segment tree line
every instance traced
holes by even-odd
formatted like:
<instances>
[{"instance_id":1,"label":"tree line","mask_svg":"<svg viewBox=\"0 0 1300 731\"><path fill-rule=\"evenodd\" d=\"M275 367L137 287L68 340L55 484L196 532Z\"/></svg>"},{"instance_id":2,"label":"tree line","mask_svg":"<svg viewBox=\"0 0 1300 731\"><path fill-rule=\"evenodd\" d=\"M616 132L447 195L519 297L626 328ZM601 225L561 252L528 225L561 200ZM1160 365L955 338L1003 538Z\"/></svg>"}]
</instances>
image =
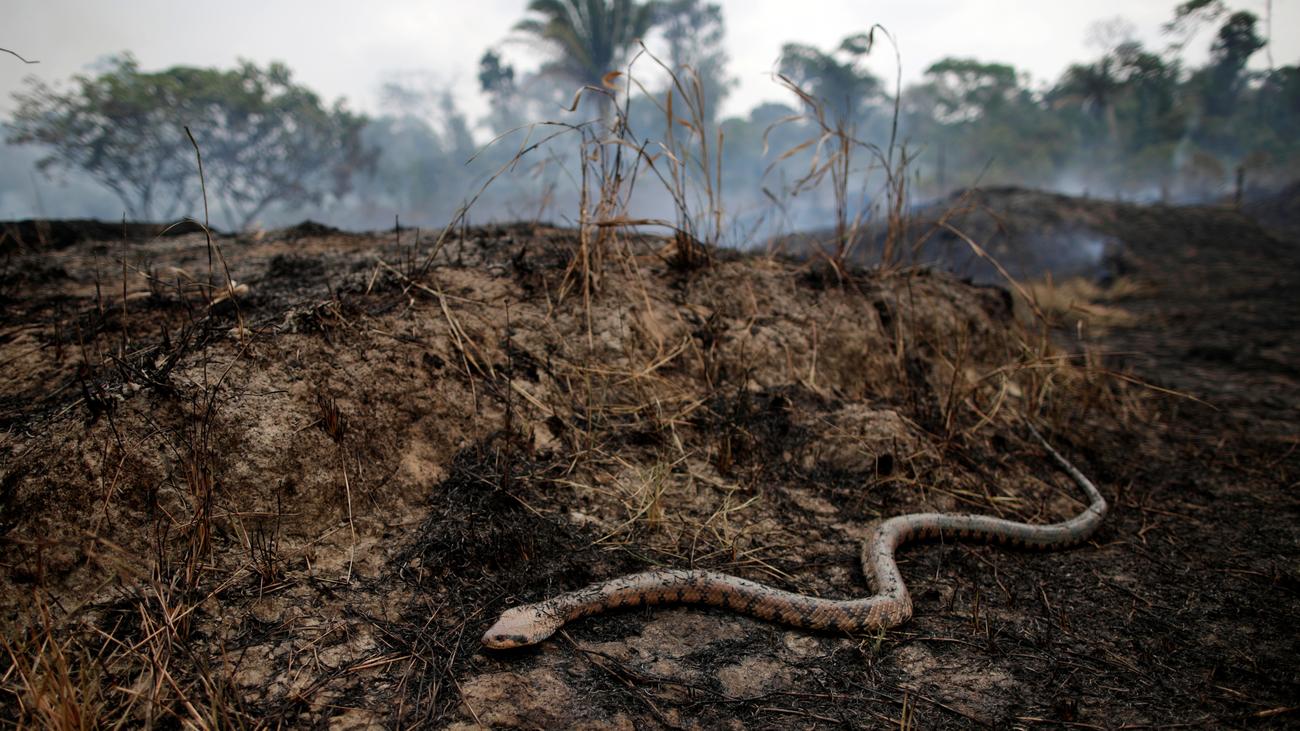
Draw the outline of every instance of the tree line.
<instances>
[{"instance_id":1,"label":"tree line","mask_svg":"<svg viewBox=\"0 0 1300 731\"><path fill-rule=\"evenodd\" d=\"M769 201L788 196L819 151L799 148L810 134L809 104L866 145L905 144L912 197L921 199L973 184L1014 184L1147 199L1207 199L1223 193L1239 169L1255 185L1281 184L1300 165L1300 68L1291 64L1250 71L1248 61L1267 46L1258 16L1218 0L1190 0L1174 7L1164 31L1170 48L1150 50L1135 40L1132 27L1118 20L1093 28L1099 56L1043 86L1008 64L950 57L930 65L920 82L903 88L868 71L867 61L882 50L875 33L862 29L828 50L795 43L783 45L776 70L798 95L788 103L763 103L742 116L721 118L717 111L733 86L723 45L726 27L721 7L703 0L532 0L508 40L534 47L547 60L534 72L518 73L501 46L484 51L477 75L490 112L473 125L449 91L416 78L396 77L384 86L382 114L368 118L337 102L329 104L295 81L286 65L243 62L231 70L185 67L145 72L128 53L110 59L97 73L75 76L66 91L31 80L4 132L9 144L37 146L43 171L88 175L115 193L132 219L169 218L193 212L199 182L187 126L202 148L207 193L224 226L241 230L269 218L310 213L328 201L336 223L377 227L399 215L409 222L438 224L538 133L531 122L560 118L579 87L595 89L569 118L611 123L613 106L644 141L669 134L663 112L641 97L663 93L673 81L643 58L650 48L667 68L697 76L706 100L704 122L725 140L722 179L729 214L771 207ZM535 153L515 175L496 181L481 206L498 219L565 216L567 165L576 149L561 145ZM1181 47L1198 29L1214 31L1208 61L1195 69L1182 63ZM786 223L796 226L824 215L825 195L803 192ZM865 163L851 172L870 201L873 169ZM638 58L630 79L609 77ZM486 135L509 137L481 150Z\"/></svg>"}]
</instances>

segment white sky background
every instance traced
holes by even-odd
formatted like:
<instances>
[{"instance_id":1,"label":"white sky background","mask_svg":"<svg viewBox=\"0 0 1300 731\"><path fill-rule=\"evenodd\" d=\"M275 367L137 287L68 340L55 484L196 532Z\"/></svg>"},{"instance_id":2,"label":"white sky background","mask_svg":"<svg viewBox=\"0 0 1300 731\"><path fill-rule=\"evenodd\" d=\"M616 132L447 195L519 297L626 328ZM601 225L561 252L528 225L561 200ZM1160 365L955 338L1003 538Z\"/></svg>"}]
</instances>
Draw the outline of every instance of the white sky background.
<instances>
[{"instance_id":1,"label":"white sky background","mask_svg":"<svg viewBox=\"0 0 1300 731\"><path fill-rule=\"evenodd\" d=\"M202 3L167 0L4 0L0 7L0 45L42 63L26 66L8 54L0 54L0 117L15 107L10 94L24 88L22 79L30 74L51 81L63 81L107 55L129 49L147 71L178 65L230 67L242 56L259 64L284 60L300 82L330 101L343 95L354 110L379 112L378 87L393 72L427 72L454 90L459 107L475 119L487 110L477 82L478 60L487 47L498 47L520 71L538 66L536 51L525 43L502 43L524 13L525 0L379 0L369 3L335 0L228 0ZM1170 18L1177 0L1092 0L1088 2L1058 2L1054 0L913 0L888 3L863 0L723 0L732 75L740 81L723 111L740 115L764 100L789 101L769 77L783 42L800 42L828 50L846 36L880 22L896 36L902 55L904 84L919 79L928 65L946 56L973 57L982 61L1007 63L1030 73L1037 85L1055 79L1070 63L1091 60L1100 54L1085 41L1091 23L1121 15L1136 27L1138 39L1154 50L1165 48L1159 26ZM1300 0L1273 0L1273 60L1280 66L1300 61ZM890 82L894 76L892 51L878 45L871 68ZM1193 65L1203 62L1212 30L1206 29L1186 57ZM1229 7L1265 14L1265 0L1229 0ZM1253 66L1265 66L1265 53L1258 53Z\"/></svg>"}]
</instances>

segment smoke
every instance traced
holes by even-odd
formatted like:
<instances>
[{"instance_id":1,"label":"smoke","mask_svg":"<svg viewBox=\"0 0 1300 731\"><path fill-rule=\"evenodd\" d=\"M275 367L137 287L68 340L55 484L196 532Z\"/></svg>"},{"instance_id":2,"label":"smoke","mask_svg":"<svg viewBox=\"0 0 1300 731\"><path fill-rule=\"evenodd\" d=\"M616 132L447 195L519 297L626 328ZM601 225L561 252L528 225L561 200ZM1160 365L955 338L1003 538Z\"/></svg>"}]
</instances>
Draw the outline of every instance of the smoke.
<instances>
[{"instance_id":1,"label":"smoke","mask_svg":"<svg viewBox=\"0 0 1300 731\"><path fill-rule=\"evenodd\" d=\"M42 150L26 146L15 146L4 142L5 129L0 124L0 220L39 218L97 218L109 220L121 219L124 208L114 194L83 173L75 172L51 178L38 169L38 162L44 154Z\"/></svg>"},{"instance_id":2,"label":"smoke","mask_svg":"<svg viewBox=\"0 0 1300 731\"><path fill-rule=\"evenodd\" d=\"M939 123L934 114L936 89L905 89L896 128L890 99L869 107L857 121L858 139L845 185L850 220L870 230L884 215L887 174L879 162L882 154L896 160L892 174L905 176L914 214L923 218L930 202L943 201L951 191L974 185L1037 188L1079 196L1138 202L1193 203L1216 200L1231 193L1242 143L1233 125L1212 127L1196 106L1159 120L1166 142L1145 143L1137 152L1121 152L1107 136L1104 119L1062 111L1040 93L1032 93L1017 80L1015 88L957 122ZM574 90L533 74L493 96L489 115L471 120L462 110L448 82L428 74L384 74L385 113L371 120L362 137L377 153L374 168L354 175L350 193L317 206L268 208L254 224L269 229L311 219L346 230L388 229L398 218L403 225L433 228L447 224L472 199L471 222L540 221L574 225L579 214L581 167L577 134L569 133L535 147L558 127L515 127L549 119L574 126L594 118L592 105L565 112ZM720 199L724 223L718 243L742 249L765 247L775 238L795 233L825 231L835 226L837 201L828 180L817 186L800 185L835 152L811 124L787 121L798 116L800 101L791 94L790 105L765 103L744 116L720 120L707 136L723 138ZM121 218L123 204L85 172L69 171L52 180L36 168L41 149L0 144L0 218ZM629 139L657 161L659 174L643 163L627 204L629 217L677 221L680 205L662 184L668 128L662 112L651 101L634 95L628 113ZM1105 257L1106 243L1080 229L1037 240L1042 263L1025 262L1026 271L1092 271ZM685 202L692 217L712 214L697 170ZM963 267L979 269L958 246L943 255L961 258ZM663 90L664 79L647 71L644 87ZM188 204L191 215L202 210L200 199ZM1294 140L1272 141L1279 150ZM897 164L906 149L909 163Z\"/></svg>"},{"instance_id":3,"label":"smoke","mask_svg":"<svg viewBox=\"0 0 1300 731\"><path fill-rule=\"evenodd\" d=\"M1063 229L1032 235L1002 237L988 251L1008 273L1017 280L1031 281L1049 275L1058 280L1080 277L1095 280L1111 275L1109 258L1119 250L1114 241L1090 229ZM918 258L918 263L982 284L1006 284L1005 277L991 263L974 253L966 242L946 232L942 232L929 241Z\"/></svg>"}]
</instances>

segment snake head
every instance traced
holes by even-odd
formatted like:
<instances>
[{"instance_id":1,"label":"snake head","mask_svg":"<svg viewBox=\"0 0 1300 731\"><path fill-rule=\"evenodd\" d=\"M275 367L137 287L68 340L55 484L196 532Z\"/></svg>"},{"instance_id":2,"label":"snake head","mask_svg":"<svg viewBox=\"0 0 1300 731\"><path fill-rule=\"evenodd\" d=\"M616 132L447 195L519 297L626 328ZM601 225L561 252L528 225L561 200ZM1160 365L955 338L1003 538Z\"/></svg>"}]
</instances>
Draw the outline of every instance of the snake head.
<instances>
[{"instance_id":1,"label":"snake head","mask_svg":"<svg viewBox=\"0 0 1300 731\"><path fill-rule=\"evenodd\" d=\"M539 643L552 635L566 622L561 613L547 610L537 605L524 605L506 610L486 632L481 640L483 645L492 649L510 649Z\"/></svg>"}]
</instances>

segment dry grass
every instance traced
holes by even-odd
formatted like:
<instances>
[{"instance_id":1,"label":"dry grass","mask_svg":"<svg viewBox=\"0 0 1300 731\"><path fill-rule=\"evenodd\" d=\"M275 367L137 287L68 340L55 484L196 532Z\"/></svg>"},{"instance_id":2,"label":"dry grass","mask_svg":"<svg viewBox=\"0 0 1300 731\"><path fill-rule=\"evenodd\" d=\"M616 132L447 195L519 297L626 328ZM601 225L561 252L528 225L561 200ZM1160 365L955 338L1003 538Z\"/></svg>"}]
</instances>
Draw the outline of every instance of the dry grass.
<instances>
[{"instance_id":1,"label":"dry grass","mask_svg":"<svg viewBox=\"0 0 1300 731\"><path fill-rule=\"evenodd\" d=\"M808 170L786 191L790 197L828 185L835 202L834 238L829 248L818 242L819 251L842 279L855 247L863 237L865 225L874 217L884 217L884 237L875 259L882 268L897 268L907 251L904 246L908 231L908 169L911 162L906 145L900 144L897 136L901 97L901 59L896 42L884 27L874 24L867 34L868 49L874 44L876 33L884 35L894 49L897 75L890 135L885 147L860 139L855 121L830 111L831 105L828 100L818 98L786 76L777 74L778 83L798 98L805 111L776 122L764 132L764 145L772 130L787 124L802 123L813 130L809 137L777 155L768 172L781 163L802 153L811 152ZM865 154L869 162L860 170L859 156ZM861 190L853 191L854 180L860 181ZM877 173L884 180L872 182Z\"/></svg>"},{"instance_id":2,"label":"dry grass","mask_svg":"<svg viewBox=\"0 0 1300 731\"><path fill-rule=\"evenodd\" d=\"M34 726L61 731L80 731L97 727L109 704L97 657L92 656L86 648L65 633L56 631L49 609L38 595L33 603L27 623L18 627L6 627L0 641L10 663L0 682L13 697L19 716Z\"/></svg>"},{"instance_id":3,"label":"dry grass","mask_svg":"<svg viewBox=\"0 0 1300 731\"><path fill-rule=\"evenodd\" d=\"M255 725L239 707L220 662L192 648L189 636L196 607L221 592L219 587L199 596L186 596L180 574L167 581L155 572L153 579L129 587L105 626L97 626L77 609L54 609L39 590L33 592L28 610L0 638L8 666L0 677L0 689L12 699L19 725L55 729L81 729L174 723L195 729L240 728ZM124 566L138 564L138 557L122 555L115 558Z\"/></svg>"},{"instance_id":4,"label":"dry grass","mask_svg":"<svg viewBox=\"0 0 1300 731\"><path fill-rule=\"evenodd\" d=\"M190 649L195 609L228 586L229 576L213 585L213 526L219 507L221 456L212 437L230 372L247 350L247 341L232 361L218 367L209 349L214 306L228 301L236 314L235 333L242 343L248 334L237 299L249 289L230 278L229 266L206 225L209 271L205 284L182 272L167 283L145 268L150 297L161 300L171 290L189 318L175 339L164 328L161 346L132 352L127 259L121 256L121 307L106 307L96 272L97 310L101 323L116 317L121 333L116 352L102 352L100 337L81 344L83 394L93 420L103 417L111 424L111 436L102 447L103 463L114 465L93 536L95 555L121 583L119 601L104 622L90 623L81 605L66 608L60 600L49 601L37 583L27 610L4 633L3 646L8 662L0 681L0 688L15 699L19 724L61 729L101 728L105 725L176 723L193 728L245 727L249 720L230 706L229 680L211 664L211 658ZM136 440L158 442L175 458L167 482L187 499L182 510L160 510L150 529L151 557L138 556L97 536L107 518L126 464ZM168 394L171 370L192 351L196 340L202 342L200 353L202 380L190 395L187 420L177 429L156 426L147 436L121 433L116 422L116 400L104 393L97 374L111 368L127 383L141 384ZM268 570L277 562L272 541L260 541L258 558ZM224 284L214 285L214 267L219 261L224 271ZM196 295L203 307L191 307Z\"/></svg>"},{"instance_id":5,"label":"dry grass","mask_svg":"<svg viewBox=\"0 0 1300 731\"><path fill-rule=\"evenodd\" d=\"M389 276L405 299L435 302L455 360L453 371L470 385L474 411L503 406L496 489L542 514L517 494L516 481L534 441L523 425L555 420L564 468L535 479L614 508L615 519L598 523L603 546L649 547L652 561L740 567L788 582L795 579L776 562L792 529L776 522L764 464L764 418L749 401L760 387L749 352L737 345L762 328L758 294L779 290L807 272L723 273L711 253L726 226L721 183L722 134L709 128L702 82L693 69L673 70L642 50L672 81L656 105L667 121L668 138L650 144L629 127L631 72L621 103L613 87L619 75L578 93L611 97L613 118L578 124L550 122L533 126L516 156L484 185L560 136L579 138L577 238L561 276L541 279L545 313L523 324L501 307L454 294L438 264L459 226L463 243L470 202L441 232L420 264L419 237L394 267L379 259L370 282ZM109 718L121 725L177 725L196 728L257 727L261 721L242 701L217 640L196 645L196 618L234 584L251 578L261 593L287 580L278 496L274 515L223 503L223 480L230 459L215 436L236 365L257 351L257 332L245 320L229 265L207 230L208 280L148 278L159 294L171 283L180 302L205 301L147 371L127 358L126 256L120 313L99 301L99 318L120 318L124 335L117 360L138 382L161 384L186 354L197 358L203 378L188 395L186 424L161 436L174 465L167 482L188 500L182 512L156 512L148 560L106 547L114 565L129 566L109 621L87 628L76 610L51 608L36 593L32 611L3 633L6 662L0 689L15 701L19 723L62 729L92 728ZM1115 389L1093 355L1069 359L1051 347L1045 330L1027 326L995 344L971 325L960 331L926 308L941 297L912 299L915 272L901 268L907 252L907 151L892 138L885 149L862 142L847 122L828 117L825 105L785 78L781 82L802 100L815 136L781 158L814 148L813 164L795 191L829 184L836 201L836 239L826 254L841 287L796 301L807 306L808 353L786 344L788 382L819 398L864 398L835 366L835 331L847 308L860 315L875 305L893 313L883 328L892 372L873 388L899 410L933 399L935 419L907 426L935 443L899 454L884 483L927 501L934 495L1001 513L1023 510L1023 501L957 485L928 492L919 475L943 460L950 447L977 442L1037 412L1063 423L1092 409L1135 413L1142 406ZM315 424L334 442L350 543L345 579L351 582L358 535L352 477L363 472L353 448L353 428L336 397L319 390ZM523 326L546 334L546 387L525 382L514 360L514 331ZM887 230L875 275L853 270L848 261L866 219L883 215ZM670 194L676 211L673 220L637 219L629 214L638 184L648 175ZM692 310L666 293L667 283L692 277L729 289L705 312ZM1049 316L1075 311L1098 293L1027 287L1031 299ZM856 205L850 187L862 154L883 181L882 210ZM227 300L235 311L237 350L223 365L209 347L219 323L213 307ZM243 555L237 565L215 557L216 524L232 518ZM321 327L352 328L341 293L309 311ZM113 419L112 402L85 379L85 401L94 414ZM102 450L123 462L133 438L115 431ZM657 251L641 239L646 227L669 232L668 246ZM914 727L913 702L904 694L898 726ZM729 300L746 302L747 316L723 315ZM106 365L82 346L87 372ZM118 478L106 475L105 516ZM582 328L573 328L574 300L581 302ZM650 446L628 447L628 435L644 436ZM456 655L451 653L439 672L452 673ZM663 259L671 276L650 272Z\"/></svg>"},{"instance_id":6,"label":"dry grass","mask_svg":"<svg viewBox=\"0 0 1300 731\"><path fill-rule=\"evenodd\" d=\"M1132 325L1136 320L1132 314L1116 303L1143 290L1143 285L1131 279L1122 278L1104 288L1091 280L1077 276L1058 283L1049 277L1043 280L1026 284L1027 295L1053 324L1068 330L1097 329Z\"/></svg>"}]
</instances>

